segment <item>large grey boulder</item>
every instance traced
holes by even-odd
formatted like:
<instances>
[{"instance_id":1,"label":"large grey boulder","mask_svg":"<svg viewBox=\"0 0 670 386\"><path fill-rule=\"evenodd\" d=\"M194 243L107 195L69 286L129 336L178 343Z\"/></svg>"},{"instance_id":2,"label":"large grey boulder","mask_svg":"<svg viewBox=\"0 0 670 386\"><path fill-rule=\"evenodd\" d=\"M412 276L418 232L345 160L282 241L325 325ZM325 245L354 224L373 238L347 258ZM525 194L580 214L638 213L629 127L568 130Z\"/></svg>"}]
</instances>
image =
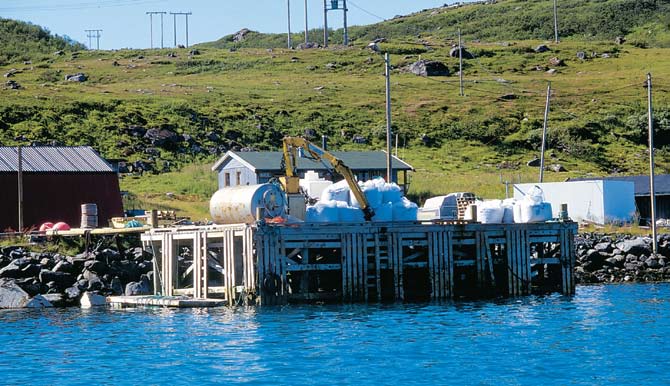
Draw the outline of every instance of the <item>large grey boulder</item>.
<instances>
[{"instance_id":1,"label":"large grey boulder","mask_svg":"<svg viewBox=\"0 0 670 386\"><path fill-rule=\"evenodd\" d=\"M52 304L47 299L40 295L38 295L32 298L11 279L0 279L0 309L7 308L39 308L52 307Z\"/></svg>"},{"instance_id":2,"label":"large grey boulder","mask_svg":"<svg viewBox=\"0 0 670 386\"><path fill-rule=\"evenodd\" d=\"M132 296L149 295L153 293L150 287L150 281L146 275L142 275L141 281L137 282L131 282L126 285L125 292L125 296Z\"/></svg>"},{"instance_id":3,"label":"large grey boulder","mask_svg":"<svg viewBox=\"0 0 670 386\"><path fill-rule=\"evenodd\" d=\"M461 48L457 46L452 48L451 49L449 53L450 57L457 58L461 55L462 55L463 59L470 60L470 59L474 59L474 55L468 51L464 48Z\"/></svg>"},{"instance_id":4,"label":"large grey boulder","mask_svg":"<svg viewBox=\"0 0 670 386\"><path fill-rule=\"evenodd\" d=\"M631 240L625 240L617 244L617 248L621 250L624 254L643 255L641 254L650 255L651 251L649 244L645 240L641 238L636 238Z\"/></svg>"},{"instance_id":5,"label":"large grey boulder","mask_svg":"<svg viewBox=\"0 0 670 386\"><path fill-rule=\"evenodd\" d=\"M409 71L417 75L422 76L449 76L449 71L446 65L438 61L420 60L409 66Z\"/></svg>"},{"instance_id":6,"label":"large grey boulder","mask_svg":"<svg viewBox=\"0 0 670 386\"><path fill-rule=\"evenodd\" d=\"M67 81L74 82L84 82L88 80L88 77L83 73L78 73L74 74L69 74L65 76L65 80Z\"/></svg>"}]
</instances>

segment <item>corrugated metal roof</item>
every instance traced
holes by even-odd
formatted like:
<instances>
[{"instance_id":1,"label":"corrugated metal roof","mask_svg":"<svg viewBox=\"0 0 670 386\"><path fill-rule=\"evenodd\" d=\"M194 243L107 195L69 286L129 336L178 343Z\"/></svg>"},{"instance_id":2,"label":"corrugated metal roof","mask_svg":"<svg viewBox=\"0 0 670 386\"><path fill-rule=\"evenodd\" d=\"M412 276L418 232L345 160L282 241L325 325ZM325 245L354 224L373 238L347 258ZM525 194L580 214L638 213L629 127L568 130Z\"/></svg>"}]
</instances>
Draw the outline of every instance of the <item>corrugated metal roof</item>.
<instances>
[{"instance_id":1,"label":"corrugated metal roof","mask_svg":"<svg viewBox=\"0 0 670 386\"><path fill-rule=\"evenodd\" d=\"M38 147L22 147L22 167L24 172L113 172L112 167L92 148L88 146L68 147L53 147L42 146ZM18 147L0 147L0 172L18 172Z\"/></svg>"},{"instance_id":2,"label":"corrugated metal roof","mask_svg":"<svg viewBox=\"0 0 670 386\"><path fill-rule=\"evenodd\" d=\"M346 166L355 171L368 170L386 170L386 153L381 151L332 151L331 154L343 161ZM228 152L234 154L252 166L257 170L272 171L279 171L283 156L283 152ZM306 158L298 157L296 161L298 170L323 170L328 169L322 163ZM398 170L413 170L412 166L395 157L392 157L392 168ZM213 169L220 169L231 155L227 153L214 165Z\"/></svg>"},{"instance_id":3,"label":"corrugated metal roof","mask_svg":"<svg viewBox=\"0 0 670 386\"><path fill-rule=\"evenodd\" d=\"M619 176L597 177L569 178L569 181L580 181L603 180L626 181L634 182L636 196L641 196L650 195L650 180L648 175L639 175L637 176ZM662 174L660 175L655 175L654 180L654 190L657 195L670 195L670 174Z\"/></svg>"}]
</instances>

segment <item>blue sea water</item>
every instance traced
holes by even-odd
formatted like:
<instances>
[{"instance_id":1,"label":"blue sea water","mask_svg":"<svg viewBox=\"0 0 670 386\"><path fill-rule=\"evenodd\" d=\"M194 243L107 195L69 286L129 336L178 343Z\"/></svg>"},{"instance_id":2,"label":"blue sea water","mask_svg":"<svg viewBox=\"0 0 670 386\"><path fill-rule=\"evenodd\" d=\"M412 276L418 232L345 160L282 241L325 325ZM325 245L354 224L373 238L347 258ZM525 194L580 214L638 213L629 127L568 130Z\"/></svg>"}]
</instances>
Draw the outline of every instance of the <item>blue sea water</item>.
<instances>
[{"instance_id":1,"label":"blue sea water","mask_svg":"<svg viewBox=\"0 0 670 386\"><path fill-rule=\"evenodd\" d=\"M670 284L579 286L575 297L553 295L500 301L377 305L322 305L220 309L170 310L166 309L92 310L60 309L0 312L0 385L170 385L174 384L329 385L389 385L502 384L593 385L606 384L655 385L670 384Z\"/></svg>"}]
</instances>

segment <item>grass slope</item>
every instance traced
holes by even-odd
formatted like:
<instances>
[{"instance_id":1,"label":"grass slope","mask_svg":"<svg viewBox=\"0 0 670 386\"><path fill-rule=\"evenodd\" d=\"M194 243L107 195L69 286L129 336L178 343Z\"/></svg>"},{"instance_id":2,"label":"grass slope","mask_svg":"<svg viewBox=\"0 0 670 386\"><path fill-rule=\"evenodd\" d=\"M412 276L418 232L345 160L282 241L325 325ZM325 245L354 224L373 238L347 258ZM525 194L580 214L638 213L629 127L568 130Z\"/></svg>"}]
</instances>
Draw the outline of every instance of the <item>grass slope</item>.
<instances>
[{"instance_id":1,"label":"grass slope","mask_svg":"<svg viewBox=\"0 0 670 386\"><path fill-rule=\"evenodd\" d=\"M397 40L432 39L455 39L458 28L462 30L463 38L491 41L549 39L554 39L553 0L501 0L491 3L485 2L448 6L426 10L405 16L397 16L390 20L366 26L351 26L348 34L352 41L361 43L380 38ZM654 47L670 47L670 3L659 0L561 0L557 4L559 30L561 39L602 41L613 39L618 36L626 36L636 45ZM214 42L202 44L203 47L222 48L269 48L286 46L286 34L265 34L253 31L240 41L235 41L235 34L228 35ZM309 31L310 42L322 42L322 29ZM330 32L331 42L342 42L342 29ZM299 33L292 36L294 42L302 42L303 36ZM359 11L352 7L351 12Z\"/></svg>"},{"instance_id":2,"label":"grass slope","mask_svg":"<svg viewBox=\"0 0 670 386\"><path fill-rule=\"evenodd\" d=\"M20 70L11 79L21 84L22 89L0 89L0 144L9 145L56 141L70 145L91 144L106 157L145 161L157 170L181 168L180 172L123 178L122 187L135 193L143 205L177 209L196 218L208 217L206 201L216 187L215 176L207 170L213 161L229 148L278 149L283 135L328 134L333 149L381 149L385 147L384 81L382 57L364 48L366 41L353 46L311 50L198 48L199 54L191 56L189 50L127 50L46 56L42 53L25 53L33 63L0 65L2 74L13 68ZM406 36L383 43L381 48L392 52L393 131L398 134L399 155L416 167L411 190L414 199L452 191L474 191L483 197L502 197L506 188L501 181L537 181L538 171L524 164L539 153L547 81L553 88L548 136L549 164L561 163L569 172L545 172L546 181L591 174L644 173L647 167L646 132L646 90L643 85L647 71L654 75L654 93L657 173L670 173L670 97L670 49L592 40L568 39L558 44L547 43L552 51L539 54L532 50L543 40L468 41L467 46L477 59L464 61L465 97L458 96L458 76L423 78L403 70L418 59L442 60L455 75L459 60L448 55L452 43L439 36ZM158 143L142 136L138 128L163 128L183 136L176 142ZM84 72L90 77L85 83L65 82L65 74ZM549 64L553 56L564 60L563 67ZM367 144L354 144L353 137L362 137ZM587 53L584 61L576 57L577 51ZM553 75L544 71L551 66L558 70ZM427 15L409 15L406 20ZM498 5L519 3L509 0Z\"/></svg>"},{"instance_id":3,"label":"grass slope","mask_svg":"<svg viewBox=\"0 0 670 386\"><path fill-rule=\"evenodd\" d=\"M57 50L74 51L85 49L85 47L79 43L75 42L67 37L61 37L57 35L53 35L47 30L42 27L19 21L0 18L0 64L5 64L20 61L26 61L37 58L35 57L40 54L45 55L51 54Z\"/></svg>"}]
</instances>

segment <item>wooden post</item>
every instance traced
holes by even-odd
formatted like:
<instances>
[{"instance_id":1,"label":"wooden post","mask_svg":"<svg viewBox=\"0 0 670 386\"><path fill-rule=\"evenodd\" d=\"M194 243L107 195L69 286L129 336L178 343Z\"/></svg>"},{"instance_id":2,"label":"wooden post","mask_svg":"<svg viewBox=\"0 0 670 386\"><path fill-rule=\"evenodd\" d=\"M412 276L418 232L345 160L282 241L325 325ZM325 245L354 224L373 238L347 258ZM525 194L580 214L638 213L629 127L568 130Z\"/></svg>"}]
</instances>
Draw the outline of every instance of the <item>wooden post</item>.
<instances>
[{"instance_id":1,"label":"wooden post","mask_svg":"<svg viewBox=\"0 0 670 386\"><path fill-rule=\"evenodd\" d=\"M654 130L653 121L652 98L652 78L650 72L647 76L648 107L648 108L648 124L649 146L650 181L650 197L651 215L652 243L652 249L654 254L658 253L656 222L656 201L654 179L655 174L654 169Z\"/></svg>"}]
</instances>

